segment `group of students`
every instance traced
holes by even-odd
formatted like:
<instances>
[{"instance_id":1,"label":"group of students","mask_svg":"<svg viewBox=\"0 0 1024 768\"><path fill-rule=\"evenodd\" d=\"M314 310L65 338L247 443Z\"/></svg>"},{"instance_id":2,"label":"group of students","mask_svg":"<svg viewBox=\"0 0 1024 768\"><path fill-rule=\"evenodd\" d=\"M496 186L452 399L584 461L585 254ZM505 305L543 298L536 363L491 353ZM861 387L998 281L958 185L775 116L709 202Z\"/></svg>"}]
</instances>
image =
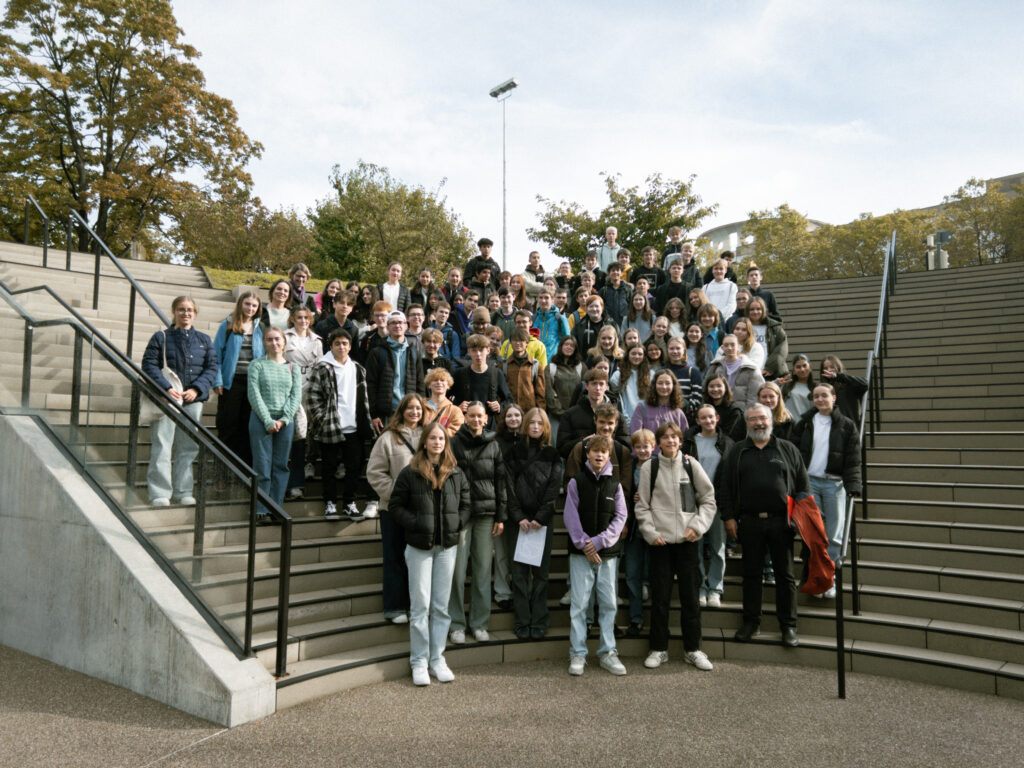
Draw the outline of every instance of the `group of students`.
<instances>
[{"instance_id":1,"label":"group of students","mask_svg":"<svg viewBox=\"0 0 1024 768\"><path fill-rule=\"evenodd\" d=\"M192 327L198 310L191 297L175 298L173 326L151 337L142 369L195 420L213 388L218 393L217 426L221 441L257 471L260 488L277 503L300 497L320 462L325 518L358 520L381 515L384 618L410 625L411 664L416 685L454 678L443 657L446 643L487 642L492 594L501 609L513 609L516 637L541 640L548 630L548 579L556 500L565 494L564 518L569 537L570 674L583 674L589 625L599 625L601 666L614 674L626 674L615 648L618 560L624 559L629 608L628 636L644 635L643 601L651 598L650 669L667 659L669 593L673 575L680 584L685 660L703 670L712 667L700 648L699 608L721 606L727 538L715 501L719 464L732 445L746 439L749 407L767 408L776 437L795 441L818 473L816 492L831 542L842 541L843 492L860 490L849 438L864 382L846 374L838 357L824 359L816 382L807 356L796 355L790 372L787 341L774 295L762 287L760 269L749 267L747 286L737 288L728 252L711 267L701 288L691 246L674 230L661 257L649 246L636 266L610 229L603 247L588 253L583 271L574 277L566 264L549 277L533 252L522 275L503 274L490 257L491 241L480 240L480 253L438 289L425 269L411 287L401 284L402 264L389 264L387 281L372 287L331 280L319 294L305 293L310 271L300 263L269 289L267 302L244 290L212 340ZM194 443L161 418L152 424L153 446L147 482L152 505L192 504ZM516 560L518 539L541 534L543 555L536 565ZM361 511L356 505L366 448L371 442L365 473L370 498ZM790 565L766 562L764 568L777 575ZM180 385L163 376L166 369L176 372ZM465 590L467 572L471 586L467 613Z\"/></svg>"}]
</instances>

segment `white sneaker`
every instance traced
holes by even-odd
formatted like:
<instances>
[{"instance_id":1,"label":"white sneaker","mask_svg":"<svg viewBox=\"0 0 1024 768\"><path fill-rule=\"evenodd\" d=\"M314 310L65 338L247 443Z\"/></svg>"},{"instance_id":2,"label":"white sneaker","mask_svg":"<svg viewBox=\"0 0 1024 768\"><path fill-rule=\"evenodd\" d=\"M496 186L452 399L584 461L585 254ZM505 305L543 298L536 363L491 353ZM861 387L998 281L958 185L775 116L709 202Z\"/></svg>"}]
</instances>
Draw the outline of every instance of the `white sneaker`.
<instances>
[{"instance_id":1,"label":"white sneaker","mask_svg":"<svg viewBox=\"0 0 1024 768\"><path fill-rule=\"evenodd\" d=\"M706 655L703 651L694 651L684 653L684 660L688 663L703 671L710 671L714 668Z\"/></svg>"},{"instance_id":2,"label":"white sneaker","mask_svg":"<svg viewBox=\"0 0 1024 768\"><path fill-rule=\"evenodd\" d=\"M570 675L577 676L583 675L586 662L584 656L571 656L568 671Z\"/></svg>"},{"instance_id":3,"label":"white sneaker","mask_svg":"<svg viewBox=\"0 0 1024 768\"><path fill-rule=\"evenodd\" d=\"M717 593L710 593L707 598L707 607L712 608L721 608L721 596Z\"/></svg>"},{"instance_id":4,"label":"white sneaker","mask_svg":"<svg viewBox=\"0 0 1024 768\"><path fill-rule=\"evenodd\" d=\"M627 674L627 670L619 659L616 651L610 651L601 657L600 662L600 666L612 674L618 676L622 676Z\"/></svg>"},{"instance_id":5,"label":"white sneaker","mask_svg":"<svg viewBox=\"0 0 1024 768\"><path fill-rule=\"evenodd\" d=\"M646 602L650 600L650 593L648 585L644 584L642 587L641 593L642 601Z\"/></svg>"},{"instance_id":6,"label":"white sneaker","mask_svg":"<svg viewBox=\"0 0 1024 768\"><path fill-rule=\"evenodd\" d=\"M567 606L571 604L571 590L567 590L564 595L560 598L559 603L562 605Z\"/></svg>"},{"instance_id":7,"label":"white sneaker","mask_svg":"<svg viewBox=\"0 0 1024 768\"><path fill-rule=\"evenodd\" d=\"M350 502L343 510L343 514L354 522L362 521L364 519L364 515L358 509L354 502Z\"/></svg>"},{"instance_id":8,"label":"white sneaker","mask_svg":"<svg viewBox=\"0 0 1024 768\"><path fill-rule=\"evenodd\" d=\"M474 639L478 642L488 642L490 638L487 629L474 629L473 632Z\"/></svg>"},{"instance_id":9,"label":"white sneaker","mask_svg":"<svg viewBox=\"0 0 1024 768\"><path fill-rule=\"evenodd\" d=\"M168 507L170 504L170 500L167 498L155 498L150 500L150 504L155 507Z\"/></svg>"},{"instance_id":10,"label":"white sneaker","mask_svg":"<svg viewBox=\"0 0 1024 768\"><path fill-rule=\"evenodd\" d=\"M455 677L453 673L444 660L442 660L429 668L429 674L433 675L440 683L445 683L453 681Z\"/></svg>"},{"instance_id":11,"label":"white sneaker","mask_svg":"<svg viewBox=\"0 0 1024 768\"><path fill-rule=\"evenodd\" d=\"M412 670L412 679L415 686L426 686L430 685L430 676L426 667L414 667Z\"/></svg>"},{"instance_id":12,"label":"white sneaker","mask_svg":"<svg viewBox=\"0 0 1024 768\"><path fill-rule=\"evenodd\" d=\"M408 615L404 613L401 613L389 619L392 624L401 625L407 624L409 620Z\"/></svg>"},{"instance_id":13,"label":"white sneaker","mask_svg":"<svg viewBox=\"0 0 1024 768\"><path fill-rule=\"evenodd\" d=\"M345 468L343 464L339 464L336 468L335 473L335 479L339 480L344 479L346 472Z\"/></svg>"},{"instance_id":14,"label":"white sneaker","mask_svg":"<svg viewBox=\"0 0 1024 768\"><path fill-rule=\"evenodd\" d=\"M704 595L699 595L699 607L703 608L707 607L708 602L708 598Z\"/></svg>"},{"instance_id":15,"label":"white sneaker","mask_svg":"<svg viewBox=\"0 0 1024 768\"><path fill-rule=\"evenodd\" d=\"M184 506L193 506L196 504L196 500L192 495L187 495L179 498L177 503Z\"/></svg>"},{"instance_id":16,"label":"white sneaker","mask_svg":"<svg viewBox=\"0 0 1024 768\"><path fill-rule=\"evenodd\" d=\"M312 462L306 462L304 468L304 478L308 480L314 478L315 474L315 468Z\"/></svg>"},{"instance_id":17,"label":"white sneaker","mask_svg":"<svg viewBox=\"0 0 1024 768\"><path fill-rule=\"evenodd\" d=\"M465 644L466 640L465 634L464 630L452 630L449 635L449 639L452 644L459 645Z\"/></svg>"},{"instance_id":18,"label":"white sneaker","mask_svg":"<svg viewBox=\"0 0 1024 768\"><path fill-rule=\"evenodd\" d=\"M826 599L836 599L836 590L834 586L828 590L824 593L823 597Z\"/></svg>"},{"instance_id":19,"label":"white sneaker","mask_svg":"<svg viewBox=\"0 0 1024 768\"><path fill-rule=\"evenodd\" d=\"M289 490L287 496L288 500L296 500L302 498L304 494L304 489L296 487Z\"/></svg>"},{"instance_id":20,"label":"white sneaker","mask_svg":"<svg viewBox=\"0 0 1024 768\"><path fill-rule=\"evenodd\" d=\"M378 501L372 500L365 505L362 515L364 518L369 519L378 517Z\"/></svg>"},{"instance_id":21,"label":"white sneaker","mask_svg":"<svg viewBox=\"0 0 1024 768\"><path fill-rule=\"evenodd\" d=\"M668 655L667 651L651 651L644 662L644 667L651 669L655 669L659 667L664 663L668 661Z\"/></svg>"},{"instance_id":22,"label":"white sneaker","mask_svg":"<svg viewBox=\"0 0 1024 768\"><path fill-rule=\"evenodd\" d=\"M328 501L325 505L325 509L324 514L325 518L330 519L338 519L339 516L337 510L335 502Z\"/></svg>"}]
</instances>

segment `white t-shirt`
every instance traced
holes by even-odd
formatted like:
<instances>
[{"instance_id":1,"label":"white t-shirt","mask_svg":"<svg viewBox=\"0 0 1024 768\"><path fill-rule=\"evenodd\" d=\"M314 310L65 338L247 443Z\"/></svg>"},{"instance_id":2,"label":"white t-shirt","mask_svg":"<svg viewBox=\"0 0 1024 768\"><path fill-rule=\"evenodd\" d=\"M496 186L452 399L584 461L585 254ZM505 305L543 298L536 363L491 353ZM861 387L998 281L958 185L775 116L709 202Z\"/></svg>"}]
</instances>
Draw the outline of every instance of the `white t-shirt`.
<instances>
[{"instance_id":1,"label":"white t-shirt","mask_svg":"<svg viewBox=\"0 0 1024 768\"><path fill-rule=\"evenodd\" d=\"M390 283L385 282L382 286L382 300L388 302L393 308L397 309L400 292L401 284L399 283L392 286Z\"/></svg>"},{"instance_id":2,"label":"white t-shirt","mask_svg":"<svg viewBox=\"0 0 1024 768\"><path fill-rule=\"evenodd\" d=\"M807 470L809 476L824 477L826 473L830 434L832 424L831 415L824 415L820 413L816 413L813 418L813 442L811 458Z\"/></svg>"}]
</instances>

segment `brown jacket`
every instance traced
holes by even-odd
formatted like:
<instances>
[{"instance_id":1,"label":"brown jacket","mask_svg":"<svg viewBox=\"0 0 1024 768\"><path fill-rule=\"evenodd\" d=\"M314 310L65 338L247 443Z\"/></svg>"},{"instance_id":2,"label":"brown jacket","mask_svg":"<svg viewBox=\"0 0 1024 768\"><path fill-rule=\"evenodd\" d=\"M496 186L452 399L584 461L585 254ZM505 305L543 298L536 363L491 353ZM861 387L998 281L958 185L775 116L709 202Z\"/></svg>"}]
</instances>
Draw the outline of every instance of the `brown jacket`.
<instances>
[{"instance_id":1,"label":"brown jacket","mask_svg":"<svg viewBox=\"0 0 1024 768\"><path fill-rule=\"evenodd\" d=\"M501 366L505 374L507 385L516 404L526 412L535 407L546 408L544 371L540 364L531 357L527 355L519 360L513 356L502 362Z\"/></svg>"}]
</instances>

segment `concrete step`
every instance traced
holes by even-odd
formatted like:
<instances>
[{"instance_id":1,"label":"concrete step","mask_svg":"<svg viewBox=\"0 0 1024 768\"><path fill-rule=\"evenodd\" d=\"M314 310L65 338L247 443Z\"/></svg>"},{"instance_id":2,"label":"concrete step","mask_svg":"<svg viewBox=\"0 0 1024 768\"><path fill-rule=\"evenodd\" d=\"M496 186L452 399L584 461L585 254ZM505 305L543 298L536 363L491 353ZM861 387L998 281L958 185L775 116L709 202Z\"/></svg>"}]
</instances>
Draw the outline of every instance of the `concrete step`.
<instances>
[{"instance_id":1,"label":"concrete step","mask_svg":"<svg viewBox=\"0 0 1024 768\"><path fill-rule=\"evenodd\" d=\"M860 584L899 588L905 588L974 596L979 598L1018 599L1024 589L1024 579L1021 575L923 564L910 564L858 559L858 578ZM852 575L846 577L852 581Z\"/></svg>"},{"instance_id":2,"label":"concrete step","mask_svg":"<svg viewBox=\"0 0 1024 768\"><path fill-rule=\"evenodd\" d=\"M918 542L1024 550L1024 518L1021 525L1000 525L924 520L882 518L874 517L869 520L862 520L857 523L858 536L866 539L883 540L898 542ZM1024 573L1022 573L1022 593L1024 593Z\"/></svg>"},{"instance_id":3,"label":"concrete step","mask_svg":"<svg viewBox=\"0 0 1024 768\"><path fill-rule=\"evenodd\" d=\"M887 539L873 539L858 535L859 557L872 561L903 563L907 564L940 565L966 569L975 568L979 570L1015 574L1024 573L1024 551L1012 548L945 544L925 541L895 541Z\"/></svg>"},{"instance_id":4,"label":"concrete step","mask_svg":"<svg viewBox=\"0 0 1024 768\"><path fill-rule=\"evenodd\" d=\"M1007 485L992 487L984 484L923 482L902 480L877 480L869 479L870 498L900 499L954 502L969 504L983 503L988 504L1024 505L1024 485Z\"/></svg>"},{"instance_id":5,"label":"concrete step","mask_svg":"<svg viewBox=\"0 0 1024 768\"><path fill-rule=\"evenodd\" d=\"M1024 525L1024 513L1019 506L1010 504L992 504L973 502L932 501L917 499L895 499L870 497L868 503L870 520L881 519L926 521L986 525L1006 525L1013 526ZM856 500L855 509L858 515L863 517L862 500Z\"/></svg>"},{"instance_id":6,"label":"concrete step","mask_svg":"<svg viewBox=\"0 0 1024 768\"><path fill-rule=\"evenodd\" d=\"M897 480L912 477L916 482L953 483L967 483L993 485L1019 485L1024 483L1024 470L1015 466L951 465L916 463L896 464L870 463L868 469L868 476L873 480Z\"/></svg>"},{"instance_id":7,"label":"concrete step","mask_svg":"<svg viewBox=\"0 0 1024 768\"><path fill-rule=\"evenodd\" d=\"M869 448L868 456L871 463L909 464L919 462L929 464L954 465L988 465L1024 467L1024 448L1017 449L1013 448L996 449L976 448L945 448L913 447L885 447Z\"/></svg>"},{"instance_id":8,"label":"concrete step","mask_svg":"<svg viewBox=\"0 0 1024 768\"><path fill-rule=\"evenodd\" d=\"M973 430L959 431L935 429L934 431L910 430L897 431L886 429L876 434L876 446L881 447L989 449L1019 449L1024 443L1024 431L981 431Z\"/></svg>"}]
</instances>

